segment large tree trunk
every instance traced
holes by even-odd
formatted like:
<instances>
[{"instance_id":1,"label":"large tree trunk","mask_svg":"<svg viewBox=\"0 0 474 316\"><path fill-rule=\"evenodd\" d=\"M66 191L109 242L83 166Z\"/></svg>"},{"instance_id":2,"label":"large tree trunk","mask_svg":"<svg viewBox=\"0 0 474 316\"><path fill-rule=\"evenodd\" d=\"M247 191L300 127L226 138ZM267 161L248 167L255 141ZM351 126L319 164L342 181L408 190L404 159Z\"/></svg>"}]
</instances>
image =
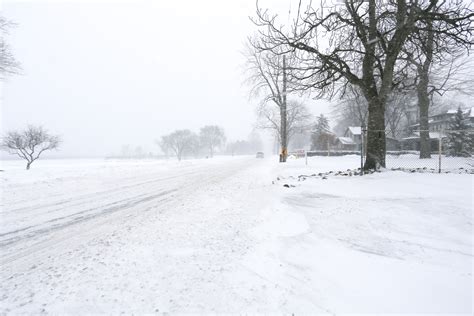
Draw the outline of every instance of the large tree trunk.
<instances>
[{"instance_id":1,"label":"large tree trunk","mask_svg":"<svg viewBox=\"0 0 474 316\"><path fill-rule=\"evenodd\" d=\"M420 81L417 88L418 100L419 109L420 117L419 116L420 122L420 159L431 158L431 145L429 133L429 123L428 112L430 103L429 99L428 90L428 74L424 73L420 75Z\"/></svg>"},{"instance_id":2,"label":"large tree trunk","mask_svg":"<svg viewBox=\"0 0 474 316\"><path fill-rule=\"evenodd\" d=\"M375 169L379 167L385 167L385 155L386 151L385 134L385 105L386 97L389 91L393 74L393 66L396 60L395 53L391 56L387 56L386 66L384 72L385 78L382 78L382 86L377 92L375 74L375 40L368 47L363 62L363 76L365 85L363 92L368 104L368 118L367 135L365 139L367 140L366 161L365 160L364 170ZM368 27L369 38L374 39L378 37L377 31L376 0L369 0L369 29Z\"/></svg>"},{"instance_id":3,"label":"large tree trunk","mask_svg":"<svg viewBox=\"0 0 474 316\"><path fill-rule=\"evenodd\" d=\"M371 97L368 103L368 125L367 134L365 138L367 142L366 159L364 166L364 170L375 169L378 167L386 167L385 161L386 147L385 134L384 103L378 97Z\"/></svg>"},{"instance_id":4,"label":"large tree trunk","mask_svg":"<svg viewBox=\"0 0 474 316\"><path fill-rule=\"evenodd\" d=\"M431 22L427 24L428 32L426 42L424 46L425 52L425 59L422 65L418 65L418 70L419 80L417 88L418 99L420 114L420 158L431 158L431 144L429 134L429 123L428 112L430 103L428 87L429 81L429 72L433 57L434 35Z\"/></svg>"}]
</instances>

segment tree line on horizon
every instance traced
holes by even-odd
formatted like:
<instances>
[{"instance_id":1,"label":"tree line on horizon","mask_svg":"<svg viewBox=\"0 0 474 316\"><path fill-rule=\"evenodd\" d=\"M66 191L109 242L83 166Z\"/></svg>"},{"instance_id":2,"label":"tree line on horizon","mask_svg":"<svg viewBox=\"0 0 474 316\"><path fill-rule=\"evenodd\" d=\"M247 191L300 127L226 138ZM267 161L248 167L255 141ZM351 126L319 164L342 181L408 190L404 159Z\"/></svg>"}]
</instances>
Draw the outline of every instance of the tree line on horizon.
<instances>
[{"instance_id":1,"label":"tree line on horizon","mask_svg":"<svg viewBox=\"0 0 474 316\"><path fill-rule=\"evenodd\" d=\"M255 133L251 133L248 140L239 140L231 142L226 142L227 139L223 128L216 125L207 125L199 129L199 133L195 133L188 129L184 129L176 130L169 134L164 135L155 141L160 148L166 158L172 156L176 157L179 161L186 157L200 158L198 157L213 158L216 153L231 155L254 154L263 147L262 142L259 135Z\"/></svg>"}]
</instances>

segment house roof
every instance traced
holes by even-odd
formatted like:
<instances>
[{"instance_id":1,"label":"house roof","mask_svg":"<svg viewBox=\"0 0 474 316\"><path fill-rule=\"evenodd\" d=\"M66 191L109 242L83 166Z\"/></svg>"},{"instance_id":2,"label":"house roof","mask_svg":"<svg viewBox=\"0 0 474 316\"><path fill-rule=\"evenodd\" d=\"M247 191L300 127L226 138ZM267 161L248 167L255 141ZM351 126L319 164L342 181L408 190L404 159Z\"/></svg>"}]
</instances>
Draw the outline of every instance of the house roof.
<instances>
[{"instance_id":1,"label":"house roof","mask_svg":"<svg viewBox=\"0 0 474 316\"><path fill-rule=\"evenodd\" d=\"M360 127L355 126L352 126L348 127L348 128L353 135L361 135L361 127L359 126Z\"/></svg>"},{"instance_id":2,"label":"house roof","mask_svg":"<svg viewBox=\"0 0 474 316\"><path fill-rule=\"evenodd\" d=\"M355 145L356 143L349 137L338 137L338 140L342 143L340 144L347 145Z\"/></svg>"}]
</instances>

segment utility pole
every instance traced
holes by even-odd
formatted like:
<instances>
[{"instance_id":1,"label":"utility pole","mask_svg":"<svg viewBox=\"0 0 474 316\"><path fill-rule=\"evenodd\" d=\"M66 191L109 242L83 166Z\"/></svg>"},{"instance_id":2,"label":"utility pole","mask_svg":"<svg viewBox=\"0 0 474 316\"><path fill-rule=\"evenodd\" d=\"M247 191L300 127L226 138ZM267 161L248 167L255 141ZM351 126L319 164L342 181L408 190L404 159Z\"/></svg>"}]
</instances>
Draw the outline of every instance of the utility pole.
<instances>
[{"instance_id":1,"label":"utility pole","mask_svg":"<svg viewBox=\"0 0 474 316\"><path fill-rule=\"evenodd\" d=\"M281 145L280 162L286 162L288 153L287 148L288 143L287 134L287 98L286 94L287 87L286 64L286 57L287 56L283 55L283 76L282 99L282 103L280 108L281 124Z\"/></svg>"}]
</instances>

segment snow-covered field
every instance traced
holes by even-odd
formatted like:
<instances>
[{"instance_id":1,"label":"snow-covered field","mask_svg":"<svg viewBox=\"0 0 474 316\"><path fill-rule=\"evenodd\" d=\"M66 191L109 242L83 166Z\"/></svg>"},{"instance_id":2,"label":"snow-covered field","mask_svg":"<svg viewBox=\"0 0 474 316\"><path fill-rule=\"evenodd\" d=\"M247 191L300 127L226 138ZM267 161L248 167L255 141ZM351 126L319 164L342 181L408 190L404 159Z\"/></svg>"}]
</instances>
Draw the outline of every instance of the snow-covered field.
<instances>
[{"instance_id":1,"label":"snow-covered field","mask_svg":"<svg viewBox=\"0 0 474 316\"><path fill-rule=\"evenodd\" d=\"M473 307L473 209L472 174L416 174L390 171L359 177L311 177L299 182L297 176L358 167L358 156L348 157L311 157L306 167L303 158L278 165L275 158L225 157L177 162L167 161L46 160L36 162L28 172L19 161L2 162L1 186L0 245L1 256L0 313L68 313L77 314L100 313L283 313L472 313Z\"/></svg>"}]
</instances>

